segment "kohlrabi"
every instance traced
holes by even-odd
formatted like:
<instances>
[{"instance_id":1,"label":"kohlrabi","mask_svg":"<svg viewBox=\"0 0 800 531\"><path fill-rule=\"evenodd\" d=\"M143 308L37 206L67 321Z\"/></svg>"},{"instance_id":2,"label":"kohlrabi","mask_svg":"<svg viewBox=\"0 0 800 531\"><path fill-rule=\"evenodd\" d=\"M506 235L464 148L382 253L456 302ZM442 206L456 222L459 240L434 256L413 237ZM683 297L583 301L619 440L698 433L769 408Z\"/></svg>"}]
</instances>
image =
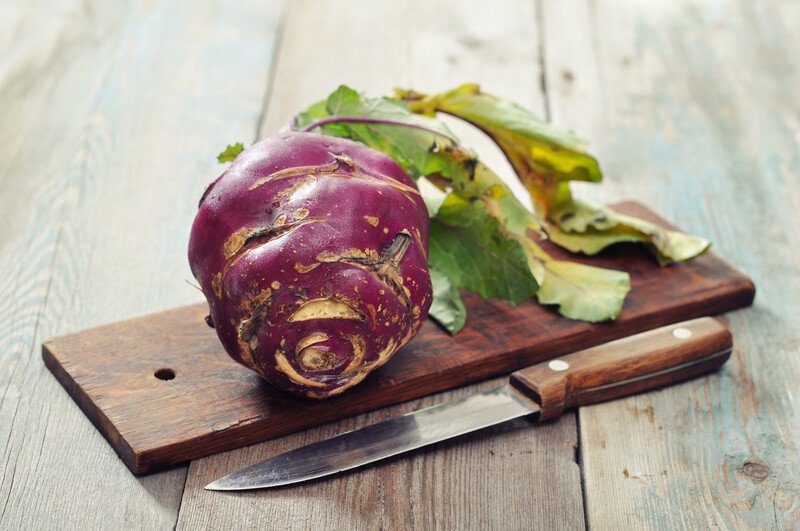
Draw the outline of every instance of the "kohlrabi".
<instances>
[{"instance_id":1,"label":"kohlrabi","mask_svg":"<svg viewBox=\"0 0 800 531\"><path fill-rule=\"evenodd\" d=\"M210 304L210 320L226 350L235 360L261 374L267 381L293 394L322 399L346 391L383 364L415 335L427 317L432 298L427 251L429 224L428 211L414 183L391 157L353 141L310 133L285 133L266 138L238 154L230 167L207 188L192 228L189 250L190 266Z\"/></svg>"}]
</instances>

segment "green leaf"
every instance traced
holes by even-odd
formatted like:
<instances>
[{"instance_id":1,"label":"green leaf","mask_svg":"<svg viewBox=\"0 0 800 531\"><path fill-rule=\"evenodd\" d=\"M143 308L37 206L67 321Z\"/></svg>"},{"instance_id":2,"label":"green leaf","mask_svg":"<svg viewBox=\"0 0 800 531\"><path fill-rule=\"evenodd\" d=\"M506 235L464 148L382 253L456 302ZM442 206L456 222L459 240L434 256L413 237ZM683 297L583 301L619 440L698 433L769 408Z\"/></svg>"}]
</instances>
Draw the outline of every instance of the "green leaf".
<instances>
[{"instance_id":1,"label":"green leaf","mask_svg":"<svg viewBox=\"0 0 800 531\"><path fill-rule=\"evenodd\" d=\"M366 98L346 86L340 86L323 104L319 101L296 118L295 128L299 130L318 130L325 134L353 139L393 157L415 180L423 175L435 180L438 176L447 180L443 184L463 191L468 187L474 192L480 193L479 186L487 187L494 183L475 183L476 154L458 146L455 137L443 123L412 114L402 102L386 98ZM331 121L336 118L372 120L363 122Z\"/></svg>"},{"instance_id":2,"label":"green leaf","mask_svg":"<svg viewBox=\"0 0 800 531\"><path fill-rule=\"evenodd\" d=\"M458 289L450 280L447 276L434 268L430 268L430 274L433 287L433 300L429 312L429 316L433 319L452 335L454 335L462 329L466 320L466 310L459 294Z\"/></svg>"},{"instance_id":3,"label":"green leaf","mask_svg":"<svg viewBox=\"0 0 800 531\"><path fill-rule=\"evenodd\" d=\"M539 284L537 299L540 304L558 305L558 312L567 317L592 322L598 322L616 318L620 313L626 295L630 288L630 277L626 272L599 268L566 261L556 260L543 251L530 237L515 235L525 251L530 268Z\"/></svg>"},{"instance_id":4,"label":"green leaf","mask_svg":"<svg viewBox=\"0 0 800 531\"><path fill-rule=\"evenodd\" d=\"M581 275L573 275L559 283L547 266L555 262L535 241L542 232L543 220L519 201L504 182L473 153L460 145L449 130L440 122L412 114L404 102L387 99L369 99L346 87L340 87L327 100L315 104L296 118L294 127L299 130L311 130L355 140L392 157L416 180L431 217L430 246L430 265L449 280L453 286L467 289L483 296L509 300L516 304L532 296L540 283L549 281L554 287L547 299L549 304L558 304L557 290L602 290L601 294L565 311L570 317L597 320L615 318L625 296L616 284L605 280L602 269L596 268ZM575 299L564 296L565 304Z\"/></svg>"},{"instance_id":5,"label":"green leaf","mask_svg":"<svg viewBox=\"0 0 800 531\"><path fill-rule=\"evenodd\" d=\"M217 157L219 163L232 162L244 149L243 143L240 142L235 144L227 146L225 150L220 153Z\"/></svg>"},{"instance_id":6,"label":"green leaf","mask_svg":"<svg viewBox=\"0 0 800 531\"><path fill-rule=\"evenodd\" d=\"M609 245L621 242L639 242L646 243L661 265L689 260L708 251L711 244L710 240L664 228L651 222L619 213L610 208L578 200L572 200L569 205L559 210L554 224L549 224L546 230L555 243L574 252L582 252L590 255L595 254Z\"/></svg>"},{"instance_id":7,"label":"green leaf","mask_svg":"<svg viewBox=\"0 0 800 531\"><path fill-rule=\"evenodd\" d=\"M475 154L459 145L451 131L440 122L415 115L401 102L386 98L375 99L365 98L346 86L341 86L323 103L319 102L297 117L295 128L302 130L308 130L321 121L326 121L320 128L325 134L350 138L387 154L393 158L417 181L422 175L441 190L450 189L487 201L496 201L497 217L503 219L507 213L513 216L516 230L522 230L526 227L538 231L540 224L538 218L521 204L501 178L478 160ZM364 118L377 121L364 123L327 121L335 117L346 118Z\"/></svg>"},{"instance_id":8,"label":"green leaf","mask_svg":"<svg viewBox=\"0 0 800 531\"><path fill-rule=\"evenodd\" d=\"M409 124L413 124L436 133L444 137L455 140L453 133L440 121L422 117L410 112L405 104L391 98L366 98L347 86L342 85L328 97L325 107L330 116L350 117L354 116L396 121Z\"/></svg>"},{"instance_id":9,"label":"green leaf","mask_svg":"<svg viewBox=\"0 0 800 531\"><path fill-rule=\"evenodd\" d=\"M409 174L415 180L422 176L446 176L448 185L462 190L471 180L477 159L474 153L457 147L452 134L443 124L410 113L401 103L386 99L363 100L357 104L349 100L345 105L341 98L335 98L332 102L329 98L328 109L337 112L337 116L351 117L356 116L375 119L387 120L392 123L347 123L335 124L333 134L346 136L387 154L396 160ZM405 127L395 124L406 124L411 127Z\"/></svg>"},{"instance_id":10,"label":"green leaf","mask_svg":"<svg viewBox=\"0 0 800 531\"><path fill-rule=\"evenodd\" d=\"M585 151L585 143L571 133L555 128L519 106L481 92L477 85L464 85L448 92L426 95L410 91L398 91L398 97L406 101L410 110L429 116L442 112L464 119L481 129L497 143L530 193L537 210L546 220L539 222L552 241L568 250L592 255L613 244L623 242L638 242L646 244L661 265L688 260L706 252L711 244L705 239L665 229L645 220L620 214L609 208L586 203L572 198L569 181L578 180L600 183L602 176L597 160Z\"/></svg>"},{"instance_id":11,"label":"green leaf","mask_svg":"<svg viewBox=\"0 0 800 531\"><path fill-rule=\"evenodd\" d=\"M636 232L628 231L623 228L617 228L605 230L598 230L591 228L582 233L574 233L563 231L555 224L548 224L545 229L549 239L561 247L573 252L594 255L611 245L624 242L648 243L647 237Z\"/></svg>"},{"instance_id":12,"label":"green leaf","mask_svg":"<svg viewBox=\"0 0 800 531\"><path fill-rule=\"evenodd\" d=\"M543 264L546 272L544 280L537 294L538 301L542 304L557 304L562 315L572 318L592 322L602 322L619 315L626 295L630 289L630 279L628 274L624 272L594 267L573 262L557 260L549 260Z\"/></svg>"},{"instance_id":13,"label":"green leaf","mask_svg":"<svg viewBox=\"0 0 800 531\"><path fill-rule=\"evenodd\" d=\"M322 100L317 102L307 109L295 116L291 125L292 129L300 131L312 123L330 116L326 108L327 100Z\"/></svg>"},{"instance_id":14,"label":"green leaf","mask_svg":"<svg viewBox=\"0 0 800 531\"><path fill-rule=\"evenodd\" d=\"M499 221L488 213L481 201L473 201L451 192L447 197L431 223L429 243L429 261L431 266L446 275L454 285L470 290L485 298L495 298L508 300L513 304L518 304L536 294L538 285L529 268L525 251L519 243L501 229Z\"/></svg>"},{"instance_id":15,"label":"green leaf","mask_svg":"<svg viewBox=\"0 0 800 531\"><path fill-rule=\"evenodd\" d=\"M456 116L473 124L490 136L501 148L519 177L530 191L538 210L546 214L562 200L568 192L566 182L573 180L601 182L602 174L597 160L585 152L585 142L570 132L553 127L522 107L481 92L477 85L467 84L450 91L437 94L425 95L410 91L398 91L398 96L404 100L412 111L432 116L438 111Z\"/></svg>"}]
</instances>

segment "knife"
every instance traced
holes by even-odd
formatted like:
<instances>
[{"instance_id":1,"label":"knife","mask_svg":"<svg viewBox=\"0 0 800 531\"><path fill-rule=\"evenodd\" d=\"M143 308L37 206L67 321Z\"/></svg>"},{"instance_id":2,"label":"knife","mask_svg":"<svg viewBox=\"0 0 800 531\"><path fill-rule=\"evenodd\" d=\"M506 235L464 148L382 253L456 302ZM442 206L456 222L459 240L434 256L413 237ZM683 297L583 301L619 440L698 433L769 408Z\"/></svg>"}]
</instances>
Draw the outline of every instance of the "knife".
<instances>
[{"instance_id":1,"label":"knife","mask_svg":"<svg viewBox=\"0 0 800 531\"><path fill-rule=\"evenodd\" d=\"M715 370L727 361L732 351L732 337L725 325L713 318L705 317L656 329L583 350L514 372L505 386L458 400L433 406L355 430L281 454L223 477L205 486L207 490L232 491L282 486L327 476L526 415L537 414L537 421L553 419L567 409L596 403L672 384Z\"/></svg>"}]
</instances>

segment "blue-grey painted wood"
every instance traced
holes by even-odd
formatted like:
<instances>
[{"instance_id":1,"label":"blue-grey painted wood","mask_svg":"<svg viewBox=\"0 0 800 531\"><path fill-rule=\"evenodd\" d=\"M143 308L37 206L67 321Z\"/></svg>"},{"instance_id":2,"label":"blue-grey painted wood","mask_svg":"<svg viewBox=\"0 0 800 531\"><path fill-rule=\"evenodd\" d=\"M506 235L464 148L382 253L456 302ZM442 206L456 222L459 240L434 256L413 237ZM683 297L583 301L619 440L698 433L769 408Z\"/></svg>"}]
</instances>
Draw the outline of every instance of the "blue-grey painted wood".
<instances>
[{"instance_id":1,"label":"blue-grey painted wood","mask_svg":"<svg viewBox=\"0 0 800 531\"><path fill-rule=\"evenodd\" d=\"M572 457L577 434L574 414L537 429L522 422L311 487L247 496L209 495L200 488L217 474L329 434L482 388L474 386L196 462L190 467L134 479L42 365L37 351L43 338L202 299L184 280L190 278L184 255L188 228L202 187L220 170L212 158L225 144L270 133L280 127L288 115L343 82L377 94L398 85L434 90L474 80L588 136L603 162L609 181L600 188L580 187L582 194L605 202L635 197L684 227L713 238L716 250L754 277L761 291L754 308L730 316L738 344L734 359L722 375L644 396L581 410L580 421L587 518L593 527L792 527L800 519L798 446L800 420L794 388L800 372L796 355L800 340L792 313L800 296L798 254L792 245L800 216L798 95L800 15L796 2L688 2L648 3L567 1L447 2L292 2L273 92L268 85L282 2L167 2L124 4L63 0L43 6L23 1L2 9L0 27L0 325L0 528L153 528L326 526L330 528L421 527L580 527L583 523L579 470ZM508 176L502 157L474 132L461 128L461 136ZM539 66L544 66L545 102L540 89Z\"/></svg>"},{"instance_id":2,"label":"blue-grey painted wood","mask_svg":"<svg viewBox=\"0 0 800 531\"><path fill-rule=\"evenodd\" d=\"M42 3L26 2L6 3L0 10L0 269L0 468L0 529L170 528L176 523L187 467L135 479L42 364L39 351L43 338L202 299L184 280L191 277L184 257L189 227L204 187L219 171L214 155L234 138L253 139L264 98L280 5L257 2L119 2L62 0Z\"/></svg>"},{"instance_id":3,"label":"blue-grey painted wood","mask_svg":"<svg viewBox=\"0 0 800 531\"><path fill-rule=\"evenodd\" d=\"M277 490L230 494L204 492L203 486L225 474L290 449L428 405L488 389L498 380L424 398L191 463L179 520L178 529L246 527L325 529L518 529L533 526L545 529L580 528L584 524L579 469L574 460L577 434L574 413L539 428L524 419L339 476ZM262 137L282 128L288 116L324 97L342 82L373 95L390 93L394 86L412 86L422 90L444 89L466 81L476 81L533 109L544 109L537 71L538 59L537 20L533 2L467 0L455 4L449 0L381 1L293 1L288 11ZM457 128L459 136L485 154L488 141L476 142L480 135L466 126ZM491 165L507 168L496 148L489 150Z\"/></svg>"},{"instance_id":4,"label":"blue-grey painted wood","mask_svg":"<svg viewBox=\"0 0 800 531\"><path fill-rule=\"evenodd\" d=\"M715 251L752 276L759 290L755 307L729 315L737 345L733 358L721 374L655 393L580 410L581 451L588 524L595 529L650 528L793 528L800 524L800 407L797 383L800 379L800 330L796 313L800 299L800 256L795 237L800 223L800 95L800 4L793 2L681 1L660 3L575 1L544 2L546 83L552 120L587 135L606 172L607 182L599 188L582 187L583 194L600 200L634 196L683 227L713 239Z\"/></svg>"}]
</instances>

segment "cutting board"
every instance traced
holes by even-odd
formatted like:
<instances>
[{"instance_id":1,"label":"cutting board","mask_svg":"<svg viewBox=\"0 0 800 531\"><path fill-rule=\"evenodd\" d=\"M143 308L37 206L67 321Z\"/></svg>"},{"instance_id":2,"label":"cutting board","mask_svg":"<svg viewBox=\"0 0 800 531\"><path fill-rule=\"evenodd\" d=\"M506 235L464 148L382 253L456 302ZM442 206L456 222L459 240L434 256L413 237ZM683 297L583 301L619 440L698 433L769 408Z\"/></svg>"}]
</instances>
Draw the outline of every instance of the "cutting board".
<instances>
[{"instance_id":1,"label":"cutting board","mask_svg":"<svg viewBox=\"0 0 800 531\"><path fill-rule=\"evenodd\" d=\"M55 338L43 343L44 362L133 473L140 474L208 455L265 440L349 416L511 372L531 364L656 327L696 317L717 314L752 304L755 290L751 280L711 253L687 263L660 269L646 250L630 245L616 246L595 258L577 258L547 244L550 254L603 267L627 270L633 285L620 317L612 323L594 324L561 318L555 311L528 301L516 307L463 293L469 317L465 329L452 338L429 320L415 338L380 369L341 397L320 401L290 397L268 386L254 373L232 361L223 350L213 330L205 324L206 304L196 304ZM614 206L620 211L669 225L639 203L627 202Z\"/></svg>"}]
</instances>

